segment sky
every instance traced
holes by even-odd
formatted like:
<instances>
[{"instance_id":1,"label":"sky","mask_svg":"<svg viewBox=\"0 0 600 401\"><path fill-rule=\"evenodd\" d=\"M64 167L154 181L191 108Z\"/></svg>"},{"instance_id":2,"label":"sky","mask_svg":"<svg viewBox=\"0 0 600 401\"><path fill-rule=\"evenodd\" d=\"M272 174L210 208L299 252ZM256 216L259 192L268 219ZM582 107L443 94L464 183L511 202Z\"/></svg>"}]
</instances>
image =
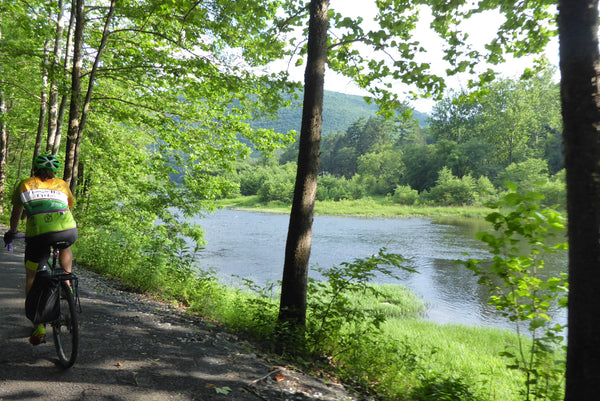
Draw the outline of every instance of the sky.
<instances>
[{"instance_id":1,"label":"sky","mask_svg":"<svg viewBox=\"0 0 600 401\"><path fill-rule=\"evenodd\" d=\"M425 61L432 62L432 70L441 75L446 70L442 58L442 43L429 28L432 17L428 12L422 11L419 17L419 22L415 32L415 36L427 50L428 54L420 57L417 61ZM471 44L475 49L484 50L483 45L490 42L496 36L496 31L502 22L502 18L498 13L488 12L464 24L463 31L468 32ZM350 17L361 16L368 28L369 21L374 21L377 12L374 0L330 0L330 8ZM355 95L367 95L367 93L356 86L347 78L337 75L331 71L326 71L325 80L325 89L338 92ZM526 66L531 65L532 58L510 60L499 68L504 78L517 78ZM436 102L429 99L423 99L410 102L415 109L429 113ZM451 77L446 81L449 88L456 90L466 87L468 76ZM547 48L547 56L553 64L558 65L558 43L555 39ZM304 73L304 64L300 67L290 67L288 70L293 78L301 81ZM399 83L393 87L399 93L405 92L407 87Z\"/></svg>"}]
</instances>

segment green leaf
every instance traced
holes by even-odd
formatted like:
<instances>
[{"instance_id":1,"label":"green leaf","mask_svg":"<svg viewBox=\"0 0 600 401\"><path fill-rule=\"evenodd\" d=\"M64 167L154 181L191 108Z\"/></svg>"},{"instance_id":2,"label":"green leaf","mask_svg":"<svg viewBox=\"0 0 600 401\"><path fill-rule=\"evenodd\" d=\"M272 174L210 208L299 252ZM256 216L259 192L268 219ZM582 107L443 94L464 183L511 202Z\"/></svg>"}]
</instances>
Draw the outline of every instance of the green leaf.
<instances>
[{"instance_id":1,"label":"green leaf","mask_svg":"<svg viewBox=\"0 0 600 401\"><path fill-rule=\"evenodd\" d=\"M225 386L226 387L216 387L215 390L217 394L222 394L227 395L233 390L229 387Z\"/></svg>"}]
</instances>

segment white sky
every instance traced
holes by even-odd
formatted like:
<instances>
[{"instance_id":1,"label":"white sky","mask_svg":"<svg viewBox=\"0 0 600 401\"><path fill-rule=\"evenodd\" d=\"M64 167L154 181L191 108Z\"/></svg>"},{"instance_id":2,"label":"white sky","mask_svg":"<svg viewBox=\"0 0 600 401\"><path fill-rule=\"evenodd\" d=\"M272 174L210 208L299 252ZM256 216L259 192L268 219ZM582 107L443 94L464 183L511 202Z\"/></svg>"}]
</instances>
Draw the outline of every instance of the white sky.
<instances>
[{"instance_id":1,"label":"white sky","mask_svg":"<svg viewBox=\"0 0 600 401\"><path fill-rule=\"evenodd\" d=\"M421 12L416 30L415 36L427 50L428 54L420 57L417 61L424 61L431 62L433 72L443 74L446 68L443 63L442 56L442 42L430 31L429 26L431 19L429 13ZM475 49L483 50L483 45L493 39L502 20L498 13L488 12L465 23L463 31L470 33L470 40ZM361 16L367 25L369 21L373 21L377 11L373 0L330 0L330 7L346 16L352 17ZM356 95L367 95L347 78L339 76L327 70L325 78L325 89L338 92ZM525 59L512 59L499 68L505 78L517 78L525 67L531 64L532 58ZM424 99L411 102L418 111L430 112L434 104L433 100ZM459 89L466 86L468 77L455 77L447 80L448 88ZM558 65L558 43L555 39L547 50L547 56L553 64ZM301 81L304 73L304 65L297 67L290 66L289 71L293 78ZM398 82L398 94L403 92L408 88Z\"/></svg>"}]
</instances>

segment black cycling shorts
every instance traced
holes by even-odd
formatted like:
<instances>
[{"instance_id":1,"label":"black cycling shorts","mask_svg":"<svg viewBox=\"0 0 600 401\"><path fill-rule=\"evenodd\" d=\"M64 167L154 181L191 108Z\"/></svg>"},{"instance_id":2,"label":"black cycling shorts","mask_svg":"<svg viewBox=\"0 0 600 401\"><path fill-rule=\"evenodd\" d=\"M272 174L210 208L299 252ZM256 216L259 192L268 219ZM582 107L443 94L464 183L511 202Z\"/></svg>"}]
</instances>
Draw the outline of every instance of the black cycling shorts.
<instances>
[{"instance_id":1,"label":"black cycling shorts","mask_svg":"<svg viewBox=\"0 0 600 401\"><path fill-rule=\"evenodd\" d=\"M51 246L54 245L60 249L64 249L69 247L77 240L78 234L77 228L73 228L68 230L43 234L25 239L25 256L26 266L29 264L26 262L33 262L37 265L40 261L48 260L51 250Z\"/></svg>"}]
</instances>

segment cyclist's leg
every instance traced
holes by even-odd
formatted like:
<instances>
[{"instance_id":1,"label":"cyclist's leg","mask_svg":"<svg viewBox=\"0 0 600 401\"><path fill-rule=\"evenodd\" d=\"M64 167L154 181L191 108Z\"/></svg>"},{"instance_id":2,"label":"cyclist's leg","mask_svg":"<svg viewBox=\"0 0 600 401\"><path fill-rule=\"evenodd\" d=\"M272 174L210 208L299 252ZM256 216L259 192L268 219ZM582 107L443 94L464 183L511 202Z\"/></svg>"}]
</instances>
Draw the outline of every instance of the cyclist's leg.
<instances>
[{"instance_id":1,"label":"cyclist's leg","mask_svg":"<svg viewBox=\"0 0 600 401\"><path fill-rule=\"evenodd\" d=\"M73 261L72 251L70 247L62 249L61 249L59 253L59 258L60 264L63 268L66 273L71 273L72 271L72 259Z\"/></svg>"},{"instance_id":2,"label":"cyclist's leg","mask_svg":"<svg viewBox=\"0 0 600 401\"><path fill-rule=\"evenodd\" d=\"M27 261L25 261L25 266L26 266L25 270L26 274L25 291L26 296L29 292L33 284L33 282L35 278L37 268L37 264L34 271L27 266Z\"/></svg>"},{"instance_id":3,"label":"cyclist's leg","mask_svg":"<svg viewBox=\"0 0 600 401\"><path fill-rule=\"evenodd\" d=\"M30 237L25 239L25 246L24 261L26 273L26 294L28 294L36 275L37 270L41 261L47 260L51 248L46 244L40 236Z\"/></svg>"},{"instance_id":4,"label":"cyclist's leg","mask_svg":"<svg viewBox=\"0 0 600 401\"><path fill-rule=\"evenodd\" d=\"M72 272L72 264L73 258L72 251L70 247L76 240L78 235L77 228L72 229L52 234L53 241L61 243L59 255L59 260L60 264L65 271L65 272L70 273Z\"/></svg>"},{"instance_id":5,"label":"cyclist's leg","mask_svg":"<svg viewBox=\"0 0 600 401\"><path fill-rule=\"evenodd\" d=\"M25 255L26 285L26 294L28 294L36 275L39 263L49 256L50 249L39 236L35 237L26 238ZM45 327L42 323L38 325L34 325L29 341L33 345L37 345L44 342L46 333Z\"/></svg>"}]
</instances>

